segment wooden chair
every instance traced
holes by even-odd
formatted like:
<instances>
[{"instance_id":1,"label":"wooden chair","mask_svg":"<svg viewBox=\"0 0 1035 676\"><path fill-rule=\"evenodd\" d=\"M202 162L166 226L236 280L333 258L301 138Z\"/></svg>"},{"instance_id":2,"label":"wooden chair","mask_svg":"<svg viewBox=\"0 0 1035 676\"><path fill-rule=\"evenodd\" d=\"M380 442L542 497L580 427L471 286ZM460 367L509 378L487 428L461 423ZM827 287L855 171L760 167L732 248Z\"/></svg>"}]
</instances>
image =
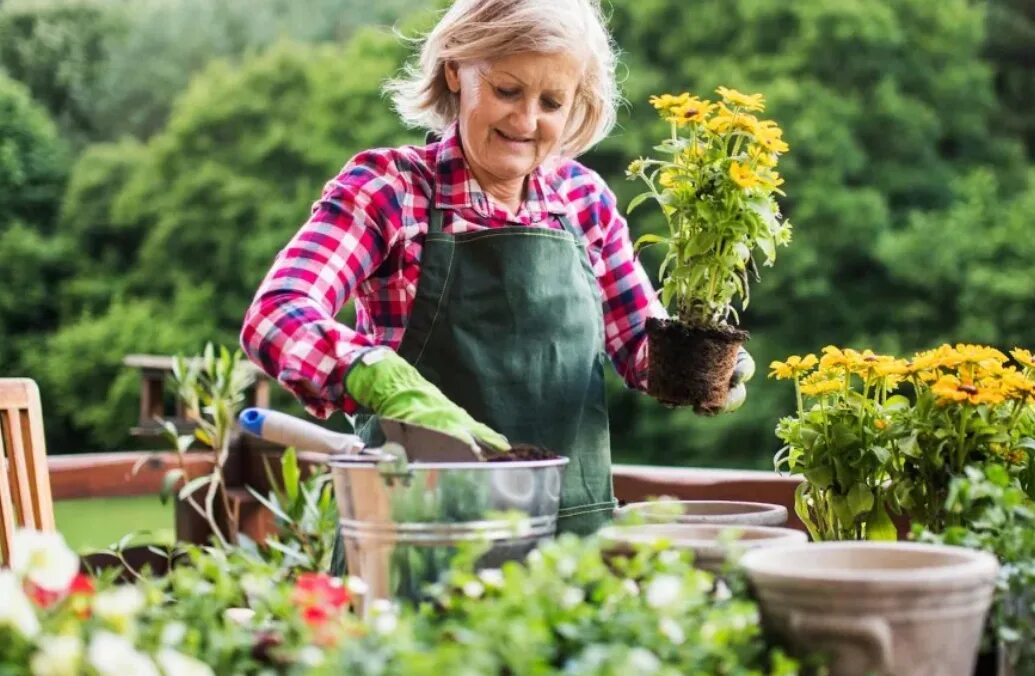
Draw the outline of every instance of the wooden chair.
<instances>
[{"instance_id":1,"label":"wooden chair","mask_svg":"<svg viewBox=\"0 0 1035 676\"><path fill-rule=\"evenodd\" d=\"M18 378L0 378L0 562L9 562L13 537L16 527L26 527L41 530L55 530L55 523L49 474L47 465L40 397L37 385L33 380Z\"/></svg>"}]
</instances>

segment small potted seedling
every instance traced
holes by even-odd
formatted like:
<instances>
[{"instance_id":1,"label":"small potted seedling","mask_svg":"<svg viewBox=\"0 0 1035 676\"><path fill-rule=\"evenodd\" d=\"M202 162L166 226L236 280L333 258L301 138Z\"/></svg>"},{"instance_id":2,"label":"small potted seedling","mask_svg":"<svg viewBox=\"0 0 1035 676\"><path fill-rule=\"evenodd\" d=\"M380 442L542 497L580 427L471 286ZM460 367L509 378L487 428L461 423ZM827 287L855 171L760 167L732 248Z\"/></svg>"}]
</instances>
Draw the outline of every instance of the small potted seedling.
<instances>
[{"instance_id":1,"label":"small potted seedling","mask_svg":"<svg viewBox=\"0 0 1035 676\"><path fill-rule=\"evenodd\" d=\"M739 315L732 303L739 297L741 310L748 306L750 276L758 277L756 254L761 252L763 265L773 265L777 247L790 243L791 223L782 219L775 195L784 195L779 187L783 182L776 170L780 156L789 149L776 122L755 117L765 108L762 94L747 95L719 86L720 101L712 102L688 94L652 96L651 103L670 125L670 136L655 147L658 157L639 158L629 165L628 178L644 180L649 189L629 202L628 212L650 198L659 203L668 225L667 234L644 234L636 243L637 250L648 245L668 246L659 271L662 304L675 311L671 319L648 319L649 352L648 393L669 406L692 406L701 413L715 413L724 405L738 352L749 334L738 327Z\"/></svg>"}]
</instances>

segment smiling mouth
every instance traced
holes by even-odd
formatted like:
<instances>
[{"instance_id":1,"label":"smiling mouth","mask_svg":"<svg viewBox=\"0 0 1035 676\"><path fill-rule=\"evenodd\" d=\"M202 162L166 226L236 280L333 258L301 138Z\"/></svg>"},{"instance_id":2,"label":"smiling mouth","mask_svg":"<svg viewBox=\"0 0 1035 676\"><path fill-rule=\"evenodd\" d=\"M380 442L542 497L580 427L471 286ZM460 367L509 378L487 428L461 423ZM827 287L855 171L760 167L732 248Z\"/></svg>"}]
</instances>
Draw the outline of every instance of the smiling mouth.
<instances>
[{"instance_id":1,"label":"smiling mouth","mask_svg":"<svg viewBox=\"0 0 1035 676\"><path fill-rule=\"evenodd\" d=\"M495 129L496 133L502 138L507 141L511 142L520 143L531 143L533 139L527 138L522 138L509 135L505 133L498 129Z\"/></svg>"}]
</instances>

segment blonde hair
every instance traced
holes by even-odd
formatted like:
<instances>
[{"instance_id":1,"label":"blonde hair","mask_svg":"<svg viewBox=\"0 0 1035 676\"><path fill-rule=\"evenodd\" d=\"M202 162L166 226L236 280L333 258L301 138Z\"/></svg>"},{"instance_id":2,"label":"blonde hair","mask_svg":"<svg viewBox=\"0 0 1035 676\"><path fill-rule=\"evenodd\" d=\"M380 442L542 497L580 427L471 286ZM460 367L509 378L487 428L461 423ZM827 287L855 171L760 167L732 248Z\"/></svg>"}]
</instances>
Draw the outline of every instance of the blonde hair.
<instances>
[{"instance_id":1,"label":"blonde hair","mask_svg":"<svg viewBox=\"0 0 1035 676\"><path fill-rule=\"evenodd\" d=\"M620 97L616 80L617 53L604 22L599 0L456 0L424 39L418 58L406 67L401 77L388 82L385 87L404 123L409 126L441 132L458 118L459 98L446 86L445 69L447 62L466 63L494 60L519 53L572 53L581 57L584 67L560 148L563 155L574 158L607 136L615 123Z\"/></svg>"}]
</instances>

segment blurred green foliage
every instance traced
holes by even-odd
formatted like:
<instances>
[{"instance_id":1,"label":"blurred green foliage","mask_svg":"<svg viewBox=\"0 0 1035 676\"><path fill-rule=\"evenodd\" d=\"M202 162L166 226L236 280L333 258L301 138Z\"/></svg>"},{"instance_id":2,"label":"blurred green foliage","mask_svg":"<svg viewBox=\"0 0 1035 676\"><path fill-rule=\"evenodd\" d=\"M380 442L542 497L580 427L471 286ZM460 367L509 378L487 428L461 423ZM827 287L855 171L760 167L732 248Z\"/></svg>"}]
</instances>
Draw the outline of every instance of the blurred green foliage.
<instances>
[{"instance_id":1,"label":"blurred green foliage","mask_svg":"<svg viewBox=\"0 0 1035 676\"><path fill-rule=\"evenodd\" d=\"M22 86L0 79L0 133L0 311L0 375L29 375L41 381L52 449L72 451L120 446L135 418L135 375L118 366L126 352L196 352L208 339L233 344L244 310L273 257L303 221L325 182L359 149L419 141L420 135L400 127L379 87L406 59L409 47L386 29L359 25L394 20L407 32L434 21L421 0L373 3L354 0L271 0L213 3L202 0L10 0L0 6L0 66ZM903 353L945 340L1034 345L1026 320L1034 311L1035 245L1027 234L1035 207L1031 163L1035 145L1034 14L1025 0L795 0L698 0L691 9L673 0L612 0L611 29L624 52L623 87L628 101L614 135L582 159L603 174L625 205L637 187L624 180L624 168L664 131L646 100L650 94L688 90L708 97L718 84L768 95L768 115L783 126L792 151L781 161L788 195L783 208L796 225L795 240L775 268L763 270L742 324L754 335L748 346L761 366L745 407L735 415L702 420L610 383L613 447L622 461L697 465L766 466L775 447L774 423L792 407L785 390L763 378L768 361L834 343ZM634 237L662 228L660 216L643 211L630 223Z\"/></svg>"}]
</instances>

